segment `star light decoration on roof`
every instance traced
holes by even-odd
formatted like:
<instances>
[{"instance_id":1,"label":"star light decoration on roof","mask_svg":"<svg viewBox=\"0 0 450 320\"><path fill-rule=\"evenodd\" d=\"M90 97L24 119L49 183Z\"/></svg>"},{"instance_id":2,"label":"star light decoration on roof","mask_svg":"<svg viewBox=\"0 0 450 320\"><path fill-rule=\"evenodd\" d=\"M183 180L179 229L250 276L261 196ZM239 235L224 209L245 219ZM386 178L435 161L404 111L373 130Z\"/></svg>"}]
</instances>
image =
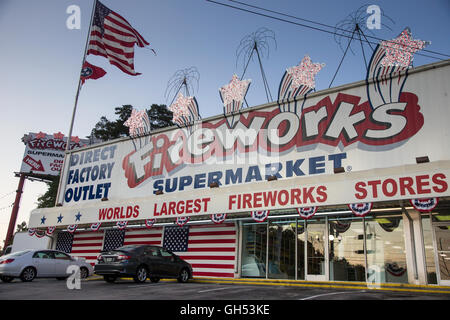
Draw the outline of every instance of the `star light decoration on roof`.
<instances>
[{"instance_id":1,"label":"star light decoration on roof","mask_svg":"<svg viewBox=\"0 0 450 320\"><path fill-rule=\"evenodd\" d=\"M220 92L223 102L224 106L227 110L225 111L228 113L232 111L237 111L241 107L250 84L252 80L239 80L238 76L235 73L232 78L228 84L220 88ZM230 109L230 104L234 104L232 103L235 102L234 108Z\"/></svg>"},{"instance_id":2,"label":"star light decoration on roof","mask_svg":"<svg viewBox=\"0 0 450 320\"><path fill-rule=\"evenodd\" d=\"M291 67L287 69L287 73L291 75L292 77L291 89L294 90L303 85L313 89L315 88L315 76L326 64L313 63L308 55L306 54L298 66Z\"/></svg>"},{"instance_id":3,"label":"star light decoration on roof","mask_svg":"<svg viewBox=\"0 0 450 320\"><path fill-rule=\"evenodd\" d=\"M130 127L129 128L129 132L130 136L135 136L139 134L139 129L145 128L144 127L144 119L146 114L145 110L139 111L133 108L131 116L124 122L124 126Z\"/></svg>"},{"instance_id":4,"label":"star light decoration on roof","mask_svg":"<svg viewBox=\"0 0 450 320\"><path fill-rule=\"evenodd\" d=\"M40 132L36 134L36 138L38 139L42 139L46 137L46 134L41 131Z\"/></svg>"},{"instance_id":5,"label":"star light decoration on roof","mask_svg":"<svg viewBox=\"0 0 450 320\"><path fill-rule=\"evenodd\" d=\"M402 32L397 38L387 41L382 41L380 45L384 48L386 52L386 56L382 59L381 64L384 66L392 66L409 67L412 62L414 53L424 48L429 42L424 41L420 40L416 40L412 39L411 32L409 28L405 28Z\"/></svg>"},{"instance_id":6,"label":"star light decoration on roof","mask_svg":"<svg viewBox=\"0 0 450 320\"><path fill-rule=\"evenodd\" d=\"M198 106L194 97L188 97L190 96L185 97L180 91L175 101L169 106L169 110L173 112L173 122L179 125L187 125L192 123L200 118L198 111Z\"/></svg>"},{"instance_id":7,"label":"star light decoration on roof","mask_svg":"<svg viewBox=\"0 0 450 320\"><path fill-rule=\"evenodd\" d=\"M54 139L58 140L62 140L64 136L65 135L60 132L57 133L55 133L53 134L54 138Z\"/></svg>"}]
</instances>

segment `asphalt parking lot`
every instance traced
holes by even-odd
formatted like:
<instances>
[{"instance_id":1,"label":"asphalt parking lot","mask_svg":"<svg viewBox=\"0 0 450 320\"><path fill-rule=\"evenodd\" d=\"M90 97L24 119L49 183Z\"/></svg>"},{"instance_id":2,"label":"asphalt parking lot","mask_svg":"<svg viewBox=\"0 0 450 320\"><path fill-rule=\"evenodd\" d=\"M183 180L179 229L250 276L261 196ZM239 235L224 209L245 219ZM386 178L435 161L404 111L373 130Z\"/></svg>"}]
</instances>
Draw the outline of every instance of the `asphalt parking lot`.
<instances>
[{"instance_id":1,"label":"asphalt parking lot","mask_svg":"<svg viewBox=\"0 0 450 320\"><path fill-rule=\"evenodd\" d=\"M104 282L100 277L81 281L80 289L68 289L66 281L60 281L53 279L36 279L28 284L16 279L10 283L0 282L0 305L1 309L47 310L54 312L85 314L95 310L104 317L129 316L139 309L151 313L156 310L167 319L272 319L313 310L325 317L333 317L345 310L368 312L372 315L385 315L387 309L391 317L403 317L407 314L413 315L418 310L430 307L426 304L432 303L437 308L445 307L450 299L450 290L437 288L435 292L423 292L418 288L393 288L374 290L357 285L349 290L350 285L322 287L316 284L282 283L258 281L253 282L243 279L235 281L195 279L183 284L172 280L163 280L158 283L147 282L143 284L136 284L130 279L120 279L112 284Z\"/></svg>"},{"instance_id":2,"label":"asphalt parking lot","mask_svg":"<svg viewBox=\"0 0 450 320\"><path fill-rule=\"evenodd\" d=\"M143 284L137 284L128 279L119 279L113 284L107 283L99 279L92 278L81 281L80 289L68 289L66 281L60 281L53 279L36 279L32 282L26 283L16 279L10 283L0 282L0 300L132 300L214 300L218 301L229 300L252 300L256 301L273 300L387 300L450 300L450 291L446 293L422 292L416 289L401 289L402 291L379 290L357 287L353 289L346 287L327 288L323 287L307 287L283 285L264 285L240 283L206 283L198 280L183 284L169 280L156 283L147 282Z\"/></svg>"}]
</instances>

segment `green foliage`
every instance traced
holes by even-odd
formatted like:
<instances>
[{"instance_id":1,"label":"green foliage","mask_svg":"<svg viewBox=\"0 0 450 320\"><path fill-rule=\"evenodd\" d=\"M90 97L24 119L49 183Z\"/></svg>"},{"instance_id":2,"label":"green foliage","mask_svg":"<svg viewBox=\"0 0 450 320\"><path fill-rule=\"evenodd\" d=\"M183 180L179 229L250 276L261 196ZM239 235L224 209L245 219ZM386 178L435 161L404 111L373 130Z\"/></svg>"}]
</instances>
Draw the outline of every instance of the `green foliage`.
<instances>
[{"instance_id":1,"label":"green foliage","mask_svg":"<svg viewBox=\"0 0 450 320\"><path fill-rule=\"evenodd\" d=\"M48 188L46 192L37 199L38 208L44 208L53 207L55 206L58 187L59 185L60 176L56 176L53 181L47 183Z\"/></svg>"},{"instance_id":2,"label":"green foliage","mask_svg":"<svg viewBox=\"0 0 450 320\"><path fill-rule=\"evenodd\" d=\"M124 105L121 107L115 107L115 114L119 117L113 121L108 120L105 116L102 116L93 129L89 138L94 141L97 140L106 141L115 139L129 135L129 127L124 126L124 122L131 116L133 105ZM149 110L146 110L151 124L151 130L158 129L173 125L172 121L173 113L164 105L152 104ZM47 192L39 197L37 203L39 208L53 207L55 206L60 177L58 176L52 181L48 183L48 188Z\"/></svg>"}]
</instances>

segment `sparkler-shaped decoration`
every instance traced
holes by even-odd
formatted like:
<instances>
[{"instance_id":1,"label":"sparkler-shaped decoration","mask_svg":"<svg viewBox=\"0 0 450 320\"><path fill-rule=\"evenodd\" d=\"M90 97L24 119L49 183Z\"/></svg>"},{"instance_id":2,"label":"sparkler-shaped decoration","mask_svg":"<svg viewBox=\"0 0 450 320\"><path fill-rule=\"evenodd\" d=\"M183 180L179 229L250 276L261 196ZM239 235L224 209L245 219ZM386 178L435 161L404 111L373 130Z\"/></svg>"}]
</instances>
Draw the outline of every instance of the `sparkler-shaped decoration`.
<instances>
[{"instance_id":1,"label":"sparkler-shaped decoration","mask_svg":"<svg viewBox=\"0 0 450 320\"><path fill-rule=\"evenodd\" d=\"M382 105L390 103L398 103L408 75L408 69L410 68L413 58L413 54L419 50L423 49L429 42L418 40L412 40L410 28L405 28L396 39L388 41L382 41L375 49L369 64L366 78L367 84L367 91L370 104L374 109Z\"/></svg>"},{"instance_id":2,"label":"sparkler-shaped decoration","mask_svg":"<svg viewBox=\"0 0 450 320\"><path fill-rule=\"evenodd\" d=\"M131 116L127 119L124 123L125 126L129 127L129 132L130 136L134 137L145 133L150 131L150 123L148 117L148 116L145 110L139 111L133 108Z\"/></svg>"},{"instance_id":3,"label":"sparkler-shaped decoration","mask_svg":"<svg viewBox=\"0 0 450 320\"><path fill-rule=\"evenodd\" d=\"M326 64L313 63L308 55L305 55L299 65L287 69L288 74L292 77L292 81L290 87L291 90L297 90L301 88L306 87L305 91L306 90L310 90L315 88L315 76Z\"/></svg>"},{"instance_id":4,"label":"sparkler-shaped decoration","mask_svg":"<svg viewBox=\"0 0 450 320\"><path fill-rule=\"evenodd\" d=\"M174 103L169 106L169 110L173 112L173 119L172 121L181 127L186 126L192 125L196 121L200 120L200 118L197 101L196 101L195 97L186 97L179 91L177 98Z\"/></svg>"},{"instance_id":5,"label":"sparkler-shaped decoration","mask_svg":"<svg viewBox=\"0 0 450 320\"><path fill-rule=\"evenodd\" d=\"M301 96L305 96L315 89L315 75L326 65L322 63L313 63L308 55L305 55L301 62L296 66L288 68L285 73L280 83L278 100L280 107L280 111L284 111L297 112L297 100L293 103L287 103L282 105L281 102L286 99L295 98ZM303 100L303 104L304 102L306 99Z\"/></svg>"},{"instance_id":6,"label":"sparkler-shaped decoration","mask_svg":"<svg viewBox=\"0 0 450 320\"><path fill-rule=\"evenodd\" d=\"M219 89L220 96L224 106L224 115L237 112L242 108L244 100L250 86L251 80L239 80L238 75L234 74L231 80L228 84L224 86ZM231 115L227 120L230 127L233 127L235 120L235 116Z\"/></svg>"},{"instance_id":7,"label":"sparkler-shaped decoration","mask_svg":"<svg viewBox=\"0 0 450 320\"><path fill-rule=\"evenodd\" d=\"M381 61L381 65L386 66L392 66L409 67L412 62L414 53L424 48L427 43L421 40L413 40L411 34L410 28L405 28L400 35L396 38L392 40L388 41L382 41L381 46L387 53Z\"/></svg>"},{"instance_id":8,"label":"sparkler-shaped decoration","mask_svg":"<svg viewBox=\"0 0 450 320\"><path fill-rule=\"evenodd\" d=\"M144 135L151 131L151 127L149 118L147 113L145 110L139 111L133 108L131 116L124 122L124 126L129 127L129 133L131 138L138 138L139 144L141 148L148 143L149 137ZM137 147L133 140L136 151Z\"/></svg>"}]
</instances>

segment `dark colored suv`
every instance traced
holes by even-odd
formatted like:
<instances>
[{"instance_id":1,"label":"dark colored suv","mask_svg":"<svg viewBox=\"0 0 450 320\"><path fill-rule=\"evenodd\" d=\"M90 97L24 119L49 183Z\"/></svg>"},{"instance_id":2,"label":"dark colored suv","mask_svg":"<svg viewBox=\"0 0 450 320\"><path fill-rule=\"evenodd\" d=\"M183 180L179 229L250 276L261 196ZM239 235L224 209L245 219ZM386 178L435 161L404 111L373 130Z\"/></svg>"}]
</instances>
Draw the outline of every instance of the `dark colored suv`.
<instances>
[{"instance_id":1,"label":"dark colored suv","mask_svg":"<svg viewBox=\"0 0 450 320\"><path fill-rule=\"evenodd\" d=\"M147 278L156 283L162 278L176 278L179 282L186 283L192 276L192 268L190 264L168 250L158 246L142 245L128 245L113 250L101 253L98 258L98 261L94 268L94 273L103 276L105 281L112 283L119 277L133 277L134 281L138 283L144 283Z\"/></svg>"}]
</instances>

